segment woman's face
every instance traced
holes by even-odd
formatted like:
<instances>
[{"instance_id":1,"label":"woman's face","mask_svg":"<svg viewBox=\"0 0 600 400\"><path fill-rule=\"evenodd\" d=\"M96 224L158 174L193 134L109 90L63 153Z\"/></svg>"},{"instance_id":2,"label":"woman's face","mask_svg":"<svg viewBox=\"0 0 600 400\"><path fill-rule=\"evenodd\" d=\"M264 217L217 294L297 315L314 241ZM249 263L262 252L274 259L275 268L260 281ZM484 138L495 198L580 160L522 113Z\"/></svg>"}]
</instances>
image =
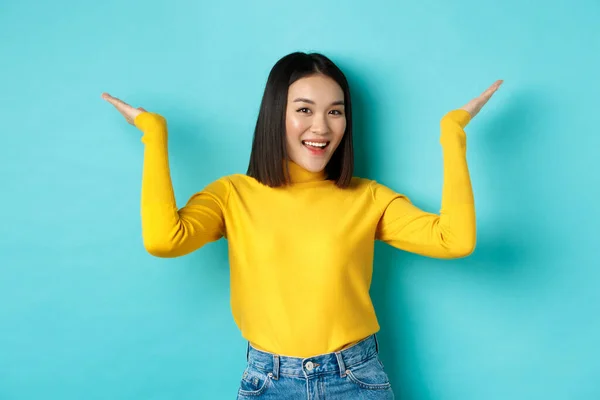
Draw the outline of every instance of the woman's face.
<instances>
[{"instance_id":1,"label":"woman's face","mask_svg":"<svg viewBox=\"0 0 600 400\"><path fill-rule=\"evenodd\" d=\"M286 141L288 158L310 172L318 172L323 170L331 158L341 141L346 127L346 121L343 90L332 78L319 74L298 79L289 87L286 114Z\"/></svg>"}]
</instances>

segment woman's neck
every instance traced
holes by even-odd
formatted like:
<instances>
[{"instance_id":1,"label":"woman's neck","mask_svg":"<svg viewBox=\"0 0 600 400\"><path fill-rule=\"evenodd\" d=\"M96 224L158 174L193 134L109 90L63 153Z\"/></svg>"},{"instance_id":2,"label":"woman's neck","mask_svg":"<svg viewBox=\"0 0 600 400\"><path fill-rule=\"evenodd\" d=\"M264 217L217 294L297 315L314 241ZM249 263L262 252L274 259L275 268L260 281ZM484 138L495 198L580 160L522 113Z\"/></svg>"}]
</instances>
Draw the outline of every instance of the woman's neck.
<instances>
[{"instance_id":1,"label":"woman's neck","mask_svg":"<svg viewBox=\"0 0 600 400\"><path fill-rule=\"evenodd\" d=\"M290 180L292 184L298 183L302 183L320 181L326 180L326 174L324 170L316 172L309 171L305 169L301 166L290 160L288 160L288 164L289 170Z\"/></svg>"}]
</instances>

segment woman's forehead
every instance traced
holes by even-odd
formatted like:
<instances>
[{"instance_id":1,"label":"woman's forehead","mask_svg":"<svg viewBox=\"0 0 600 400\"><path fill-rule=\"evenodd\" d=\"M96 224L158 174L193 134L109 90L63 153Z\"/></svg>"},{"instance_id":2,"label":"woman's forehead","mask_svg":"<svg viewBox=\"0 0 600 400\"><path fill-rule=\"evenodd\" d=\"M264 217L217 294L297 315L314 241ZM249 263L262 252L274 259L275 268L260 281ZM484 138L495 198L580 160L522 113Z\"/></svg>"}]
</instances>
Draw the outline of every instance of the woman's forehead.
<instances>
[{"instance_id":1,"label":"woman's forehead","mask_svg":"<svg viewBox=\"0 0 600 400\"><path fill-rule=\"evenodd\" d=\"M322 75L313 75L296 80L289 88L288 93L289 98L301 98L311 100L314 102L336 102L344 99L344 94L340 86L332 78Z\"/></svg>"}]
</instances>

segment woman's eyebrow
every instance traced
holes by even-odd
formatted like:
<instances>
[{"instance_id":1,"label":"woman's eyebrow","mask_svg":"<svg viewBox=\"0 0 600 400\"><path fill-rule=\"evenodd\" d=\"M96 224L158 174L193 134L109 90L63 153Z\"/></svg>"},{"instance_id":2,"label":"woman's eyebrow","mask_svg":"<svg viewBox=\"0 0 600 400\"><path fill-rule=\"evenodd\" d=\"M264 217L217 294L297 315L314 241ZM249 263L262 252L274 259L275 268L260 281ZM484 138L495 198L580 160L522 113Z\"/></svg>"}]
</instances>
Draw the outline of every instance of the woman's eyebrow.
<instances>
[{"instance_id":1,"label":"woman's eyebrow","mask_svg":"<svg viewBox=\"0 0 600 400\"><path fill-rule=\"evenodd\" d=\"M309 99L305 98L297 98L293 101L296 102L302 102L310 104L315 104L315 102ZM330 105L344 105L344 101L342 100L337 100L339 101L335 101Z\"/></svg>"}]
</instances>

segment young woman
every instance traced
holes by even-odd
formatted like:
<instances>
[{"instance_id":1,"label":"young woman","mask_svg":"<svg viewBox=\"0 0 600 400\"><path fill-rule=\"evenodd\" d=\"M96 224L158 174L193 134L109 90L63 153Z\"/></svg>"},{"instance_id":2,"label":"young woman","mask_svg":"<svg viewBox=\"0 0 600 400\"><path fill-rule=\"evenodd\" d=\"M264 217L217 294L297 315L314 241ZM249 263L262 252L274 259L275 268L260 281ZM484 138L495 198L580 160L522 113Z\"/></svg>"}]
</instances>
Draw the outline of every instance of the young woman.
<instances>
[{"instance_id":1,"label":"young woman","mask_svg":"<svg viewBox=\"0 0 600 400\"><path fill-rule=\"evenodd\" d=\"M159 257L182 256L224 236L228 241L231 283L231 303L234 319L248 343L247 366L242 376L237 398L288 399L392 399L394 395L384 368L378 357L379 348L375 334L379 327L369 294L375 240L380 240L400 249L431 257L454 258L468 256L475 247L475 209L466 157L466 138L464 128L503 82L498 80L482 94L459 109L452 110L441 118L441 142L443 151L444 183L440 215L425 212L414 206L407 197L371 180L353 177L352 109L349 86L343 72L324 55L295 52L280 59L270 72L259 112L247 173L222 177L192 196L182 209L177 208L171 183L167 150L167 124L162 116L127 104L105 93L101 96L112 104L128 121L143 132L144 156L141 209L144 244L149 253Z\"/></svg>"}]
</instances>

